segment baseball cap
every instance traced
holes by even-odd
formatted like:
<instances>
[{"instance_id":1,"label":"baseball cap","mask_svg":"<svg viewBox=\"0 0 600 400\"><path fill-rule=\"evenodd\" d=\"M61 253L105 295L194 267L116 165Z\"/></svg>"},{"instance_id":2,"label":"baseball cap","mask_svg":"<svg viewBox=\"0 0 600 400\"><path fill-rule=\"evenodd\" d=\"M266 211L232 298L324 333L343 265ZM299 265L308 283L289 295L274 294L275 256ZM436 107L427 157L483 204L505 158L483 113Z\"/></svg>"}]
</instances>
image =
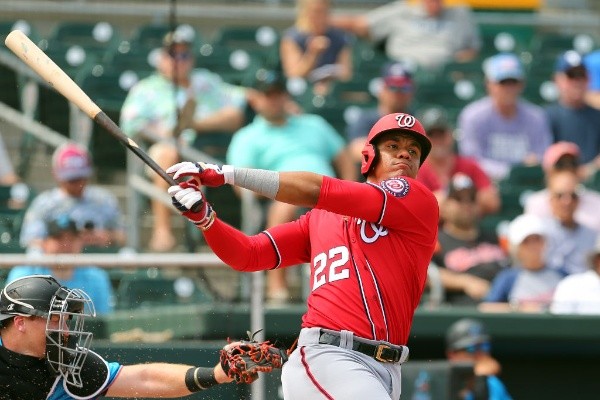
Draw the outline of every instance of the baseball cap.
<instances>
[{"instance_id":1,"label":"baseball cap","mask_svg":"<svg viewBox=\"0 0 600 400\"><path fill-rule=\"evenodd\" d=\"M194 35L192 30L184 29L176 29L175 31L171 31L165 34L163 38L163 47L168 48L175 44L185 44L189 45L193 43L194 39Z\"/></svg>"},{"instance_id":2,"label":"baseball cap","mask_svg":"<svg viewBox=\"0 0 600 400\"><path fill-rule=\"evenodd\" d=\"M542 161L542 167L545 172L548 172L553 169L560 158L566 155L573 156L579 164L580 150L577 144L571 142L563 141L559 141L549 146L544 153Z\"/></svg>"},{"instance_id":3,"label":"baseball cap","mask_svg":"<svg viewBox=\"0 0 600 400\"><path fill-rule=\"evenodd\" d=\"M584 62L583 58L577 51L573 50L568 50L558 56L555 65L555 72L569 73L570 72L579 72L585 75L587 72Z\"/></svg>"},{"instance_id":4,"label":"baseball cap","mask_svg":"<svg viewBox=\"0 0 600 400\"><path fill-rule=\"evenodd\" d=\"M523 214L518 216L510 222L508 229L508 241L511 246L518 246L528 237L532 235L539 235L545 237L546 235L546 229L545 224L542 218L536 215L527 214Z\"/></svg>"},{"instance_id":5,"label":"baseball cap","mask_svg":"<svg viewBox=\"0 0 600 400\"><path fill-rule=\"evenodd\" d=\"M382 78L386 86L392 90L403 91L412 91L413 87L413 81L411 73L407 70L406 66L401 63L397 62L392 62L384 65L382 69Z\"/></svg>"},{"instance_id":6,"label":"baseball cap","mask_svg":"<svg viewBox=\"0 0 600 400\"><path fill-rule=\"evenodd\" d=\"M518 57L512 53L502 53L490 57L485 60L483 64L483 68L485 76L489 81L498 82L508 79L524 80L525 75L522 65Z\"/></svg>"},{"instance_id":7,"label":"baseball cap","mask_svg":"<svg viewBox=\"0 0 600 400\"><path fill-rule=\"evenodd\" d=\"M78 229L75 221L67 215L61 215L47 222L47 237L59 237L63 233L69 232L72 233L78 233Z\"/></svg>"},{"instance_id":8,"label":"baseball cap","mask_svg":"<svg viewBox=\"0 0 600 400\"><path fill-rule=\"evenodd\" d=\"M257 90L261 92L277 91L281 91L286 92L286 80L280 72L273 70L261 69L256 72L255 77L252 87Z\"/></svg>"},{"instance_id":9,"label":"baseball cap","mask_svg":"<svg viewBox=\"0 0 600 400\"><path fill-rule=\"evenodd\" d=\"M455 173L452 177L449 183L448 188L448 198L459 200L466 198L472 201L476 200L475 199L477 190L472 179L468 175L461 173Z\"/></svg>"},{"instance_id":10,"label":"baseball cap","mask_svg":"<svg viewBox=\"0 0 600 400\"><path fill-rule=\"evenodd\" d=\"M445 110L440 107L434 106L427 108L421 112L418 118L421 122L425 130L428 135L430 131L435 130L446 130L450 128L450 124L449 120L448 115Z\"/></svg>"},{"instance_id":11,"label":"baseball cap","mask_svg":"<svg viewBox=\"0 0 600 400\"><path fill-rule=\"evenodd\" d=\"M88 178L92 175L92 169L90 156L87 150L78 144L72 143L67 143L57 148L53 155L52 160L53 171L55 176L58 181L68 181L77 179Z\"/></svg>"}]
</instances>

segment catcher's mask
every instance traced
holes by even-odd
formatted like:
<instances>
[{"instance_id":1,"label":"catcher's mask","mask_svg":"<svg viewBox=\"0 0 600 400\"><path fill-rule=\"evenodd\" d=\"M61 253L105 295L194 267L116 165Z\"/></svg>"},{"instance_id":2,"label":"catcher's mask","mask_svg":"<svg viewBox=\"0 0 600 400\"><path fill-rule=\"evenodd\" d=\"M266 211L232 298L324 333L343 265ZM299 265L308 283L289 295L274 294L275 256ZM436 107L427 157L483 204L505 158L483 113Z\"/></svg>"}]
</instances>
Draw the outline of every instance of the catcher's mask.
<instances>
[{"instance_id":1,"label":"catcher's mask","mask_svg":"<svg viewBox=\"0 0 600 400\"><path fill-rule=\"evenodd\" d=\"M366 178L369 172L376 162L377 158L377 151L374 143L378 137L387 132L396 131L410 134L421 144L421 152L420 165L422 165L429 153L432 146L430 141L426 134L424 129L420 122L413 115L402 113L396 113L383 116L374 124L369 133L365 144L362 150L361 174Z\"/></svg>"},{"instance_id":2,"label":"catcher's mask","mask_svg":"<svg viewBox=\"0 0 600 400\"><path fill-rule=\"evenodd\" d=\"M46 354L48 364L52 371L63 376L67 383L78 387L82 387L80 372L88 353L93 334L84 330L85 317L95 317L95 310L92 300L84 291L77 289L70 289L59 284L53 277L45 275L34 275L17 279L9 283L0 294L0 321L17 315L41 317L46 319Z\"/></svg>"}]
</instances>

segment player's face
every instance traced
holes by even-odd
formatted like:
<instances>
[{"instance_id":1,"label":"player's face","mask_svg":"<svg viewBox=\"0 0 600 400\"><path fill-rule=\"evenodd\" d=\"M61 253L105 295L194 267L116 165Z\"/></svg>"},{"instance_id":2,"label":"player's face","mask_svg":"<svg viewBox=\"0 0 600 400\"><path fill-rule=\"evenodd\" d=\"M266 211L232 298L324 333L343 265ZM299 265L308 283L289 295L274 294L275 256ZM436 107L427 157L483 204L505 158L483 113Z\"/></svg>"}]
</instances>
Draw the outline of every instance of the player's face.
<instances>
[{"instance_id":1,"label":"player's face","mask_svg":"<svg viewBox=\"0 0 600 400\"><path fill-rule=\"evenodd\" d=\"M379 154L379 158L371 175L377 182L394 177L401 176L416 177L420 165L421 149L420 144L409 134L398 132L390 132L382 135L377 142L376 145Z\"/></svg>"}]
</instances>

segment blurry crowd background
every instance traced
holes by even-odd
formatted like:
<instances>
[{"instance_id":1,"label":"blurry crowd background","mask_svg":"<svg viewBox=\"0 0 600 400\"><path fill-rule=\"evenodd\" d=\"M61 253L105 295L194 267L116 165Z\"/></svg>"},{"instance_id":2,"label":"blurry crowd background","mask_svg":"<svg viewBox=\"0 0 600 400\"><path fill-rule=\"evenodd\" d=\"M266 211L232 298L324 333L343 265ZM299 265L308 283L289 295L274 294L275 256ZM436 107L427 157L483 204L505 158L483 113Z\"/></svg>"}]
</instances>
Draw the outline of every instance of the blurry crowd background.
<instances>
[{"instance_id":1,"label":"blurry crowd background","mask_svg":"<svg viewBox=\"0 0 600 400\"><path fill-rule=\"evenodd\" d=\"M349 155L356 163L355 147L361 148L369 121L379 113L410 112L421 118L435 147L420 177L437 195L441 206L440 245L431 267L430 290L424 301L461 305L478 305L482 310L515 309L545 311L551 308L553 292L565 275L587 274L593 306L578 306L573 294L564 289L556 311L600 313L598 276L587 272L590 264L598 265L596 238L600 229L595 206L600 202L600 174L596 172L600 158L600 103L594 90L600 91L600 28L597 23L569 24L572 15L598 15L592 4L584 2L537 1L507 2L502 9L468 8L451 1L445 7L440 0L398 2L306 1L290 2L239 2L226 5L179 3L176 18L170 20L168 3L150 2L146 11L137 3L119 5L133 14L108 17L103 14L118 2L83 1L71 4L94 11L84 18L66 13L61 21L42 16L46 3L40 0L38 13L17 15L20 2L6 2L14 17L0 19L0 38L15 28L23 31L62 67L115 122L130 123L122 112L125 99L137 83L157 75L176 82L183 64L212 72L203 77L220 96L221 106L237 109L220 121L201 107L203 87L193 96L195 77L178 83L188 91L166 90L163 100L172 105L177 124L168 128L167 143L194 148L221 162L228 161L229 144L238 131L262 118L273 123L282 118L260 105L260 96L283 90L281 114L290 115L317 114L338 134ZM77 251L116 252L127 244L123 215L110 216L120 221L105 224L93 207L104 210L107 203L93 204L99 197L127 212L123 199L127 152L108 134L76 114L59 94L42 85L33 90L28 77L12 65L9 49L0 47L0 101L81 145L83 149L71 151L78 173L62 180L57 172L70 169L68 154L49 159L55 148L41 143L25 130L7 136L16 129L8 124L1 127L8 152L0 154L6 173L1 177L0 246L4 252L41 251L22 236L26 209L37 195L75 181L101 187L88 199L96 224L85 227L86 218L55 206L37 221L49 225L67 213L76 223L84 245ZM159 229L160 204L139 218L149 237L132 250L171 252L203 251L201 237L186 226L174 233ZM241 226L240 198L235 192L209 194L220 216L234 225ZM288 302L303 296L288 288L305 277L275 278L273 300ZM123 129L148 147L166 137L148 135L148 124L139 129ZM537 222L514 220L523 213L542 216L554 226L535 229ZM183 127L186 100L196 96L195 111ZM393 50L394 40L403 41L414 56ZM261 204L266 215L259 225L269 225L268 204ZM64 198L45 193L56 204L66 205ZM280 221L295 211L280 211L273 218ZM183 221L174 217L168 226L182 227ZM453 42L454 49L435 47L439 43ZM231 21L220 16L231 6ZM435 7L449 22L443 23L435 14ZM537 191L538 203L528 206ZM254 18L239 17L245 10ZM40 241L52 235L41 232ZM341 148L337 143L330 158ZM396 23L388 18L406 18ZM160 8L160 16L150 14Z\"/></svg>"}]
</instances>

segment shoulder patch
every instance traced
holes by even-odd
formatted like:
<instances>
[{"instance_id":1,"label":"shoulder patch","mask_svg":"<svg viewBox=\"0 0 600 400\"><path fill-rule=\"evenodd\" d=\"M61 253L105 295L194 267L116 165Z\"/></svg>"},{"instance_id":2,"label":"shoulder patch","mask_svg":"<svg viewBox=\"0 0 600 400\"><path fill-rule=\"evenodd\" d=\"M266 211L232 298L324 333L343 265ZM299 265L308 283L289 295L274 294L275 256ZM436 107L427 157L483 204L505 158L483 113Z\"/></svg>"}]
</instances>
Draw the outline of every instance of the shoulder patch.
<instances>
[{"instance_id":1,"label":"shoulder patch","mask_svg":"<svg viewBox=\"0 0 600 400\"><path fill-rule=\"evenodd\" d=\"M408 181L404 178L400 177L401 178L393 178L385 180L381 182L381 187L388 193L396 197L403 197L407 195L410 189L410 185Z\"/></svg>"}]
</instances>

